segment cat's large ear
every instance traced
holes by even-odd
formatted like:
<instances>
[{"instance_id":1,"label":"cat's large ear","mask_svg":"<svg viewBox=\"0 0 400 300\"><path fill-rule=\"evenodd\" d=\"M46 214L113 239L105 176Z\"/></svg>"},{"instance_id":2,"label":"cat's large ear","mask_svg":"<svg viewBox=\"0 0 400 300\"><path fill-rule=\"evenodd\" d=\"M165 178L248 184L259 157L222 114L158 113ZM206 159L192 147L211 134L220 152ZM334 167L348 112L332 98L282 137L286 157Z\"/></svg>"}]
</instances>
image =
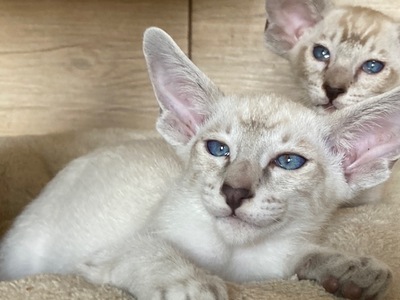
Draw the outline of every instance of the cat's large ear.
<instances>
[{"instance_id":1,"label":"cat's large ear","mask_svg":"<svg viewBox=\"0 0 400 300\"><path fill-rule=\"evenodd\" d=\"M265 29L265 36L267 47L276 53L282 56L286 56L287 51L293 48L306 29L312 27L323 18L322 13L324 10L332 6L330 0L266 0L267 23Z\"/></svg>"},{"instance_id":2,"label":"cat's large ear","mask_svg":"<svg viewBox=\"0 0 400 300\"><path fill-rule=\"evenodd\" d=\"M190 139L194 136L199 128L210 113L210 107L213 102L222 95L218 88L212 83L210 79L195 66L177 45L168 34L158 28L152 27L145 31L144 36L143 49L147 64L149 74L155 94L159 103L161 110L157 123L157 129L169 143L175 146L187 144Z\"/></svg>"},{"instance_id":3,"label":"cat's large ear","mask_svg":"<svg viewBox=\"0 0 400 300\"><path fill-rule=\"evenodd\" d=\"M389 178L391 168L396 161L400 158L400 88L397 88L384 94L365 100L359 104L337 111L330 116L332 126L329 140L332 144L334 151L338 152L343 155L342 165L344 170L347 181L352 189L356 192L376 185L383 182Z\"/></svg>"}]
</instances>

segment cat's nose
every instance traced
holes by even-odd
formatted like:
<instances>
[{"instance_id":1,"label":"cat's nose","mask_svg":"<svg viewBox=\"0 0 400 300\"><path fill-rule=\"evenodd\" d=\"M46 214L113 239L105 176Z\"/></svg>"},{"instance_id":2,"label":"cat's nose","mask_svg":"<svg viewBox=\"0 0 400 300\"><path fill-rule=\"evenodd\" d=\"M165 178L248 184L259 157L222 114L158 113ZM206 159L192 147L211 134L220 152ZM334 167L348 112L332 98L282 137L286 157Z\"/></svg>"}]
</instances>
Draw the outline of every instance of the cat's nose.
<instances>
[{"instance_id":1,"label":"cat's nose","mask_svg":"<svg viewBox=\"0 0 400 300\"><path fill-rule=\"evenodd\" d=\"M346 93L346 88L342 87L333 87L326 83L323 86L323 87L328 98L330 102L331 102L336 99L339 95Z\"/></svg>"},{"instance_id":2,"label":"cat's nose","mask_svg":"<svg viewBox=\"0 0 400 300\"><path fill-rule=\"evenodd\" d=\"M251 193L249 189L245 188L234 188L231 186L227 184L223 184L222 188L221 189L222 194L225 196L226 202L231 209L233 214L234 214L236 209L242 205L243 200L250 197Z\"/></svg>"}]
</instances>

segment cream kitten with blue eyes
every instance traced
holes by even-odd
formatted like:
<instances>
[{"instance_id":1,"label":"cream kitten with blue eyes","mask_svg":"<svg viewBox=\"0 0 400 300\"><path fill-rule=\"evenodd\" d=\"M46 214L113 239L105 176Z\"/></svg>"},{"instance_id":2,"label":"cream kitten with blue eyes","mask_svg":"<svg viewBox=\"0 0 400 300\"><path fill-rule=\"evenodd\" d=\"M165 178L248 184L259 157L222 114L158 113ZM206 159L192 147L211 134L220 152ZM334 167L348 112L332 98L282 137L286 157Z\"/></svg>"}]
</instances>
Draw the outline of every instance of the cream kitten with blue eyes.
<instances>
[{"instance_id":1,"label":"cream kitten with blue eyes","mask_svg":"<svg viewBox=\"0 0 400 300\"><path fill-rule=\"evenodd\" d=\"M315 280L332 294L354 299L382 299L389 287L392 276L389 267L374 258L351 254L319 246L315 241L319 231L342 202L360 191L385 181L389 176L391 163L400 156L400 90L371 99L347 109L325 116L283 97L274 94L254 96L224 95L183 53L168 35L160 29L150 28L144 34L144 51L150 76L161 110L156 127L167 143L158 140L132 141L117 147L105 147L73 161L54 178L38 197L21 214L0 245L0 279L7 280L38 273L80 274L94 283L111 284L126 290L141 299L188 300L229 299L225 280L239 282L293 277L294 273L301 279Z\"/></svg>"},{"instance_id":2,"label":"cream kitten with blue eyes","mask_svg":"<svg viewBox=\"0 0 400 300\"><path fill-rule=\"evenodd\" d=\"M349 106L362 101L372 96L380 94L400 85L400 60L398 54L400 47L400 23L388 16L372 9L355 6L336 6L329 0L266 0L267 21L265 35L267 47L276 53L288 59L295 76L303 87L308 96L305 101L325 111L331 111Z\"/></svg>"},{"instance_id":3,"label":"cream kitten with blue eyes","mask_svg":"<svg viewBox=\"0 0 400 300\"><path fill-rule=\"evenodd\" d=\"M305 104L315 108L320 112L330 112L350 106L363 101L368 98L388 91L400 84L400 60L397 53L400 48L400 23L386 15L368 8L347 6L336 6L329 0L266 0L267 21L265 35L267 47L276 53L288 59L295 77L304 89L306 96L301 99ZM353 199L349 200L346 204L351 206L380 201L384 185L380 185L375 188L363 191Z\"/></svg>"}]
</instances>

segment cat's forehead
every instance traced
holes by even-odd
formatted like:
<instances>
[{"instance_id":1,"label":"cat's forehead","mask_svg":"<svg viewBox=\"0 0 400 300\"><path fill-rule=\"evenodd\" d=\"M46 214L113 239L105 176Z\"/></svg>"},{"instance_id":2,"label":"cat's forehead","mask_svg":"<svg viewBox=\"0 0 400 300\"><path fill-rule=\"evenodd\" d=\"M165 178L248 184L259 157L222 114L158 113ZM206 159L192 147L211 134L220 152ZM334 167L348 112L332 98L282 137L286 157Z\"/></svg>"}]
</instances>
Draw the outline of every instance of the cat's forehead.
<instances>
[{"instance_id":1,"label":"cat's forehead","mask_svg":"<svg viewBox=\"0 0 400 300\"><path fill-rule=\"evenodd\" d=\"M257 137L268 132L277 131L284 133L298 129L298 133L303 132L300 129L309 129L311 126L314 130L317 126L317 117L315 112L285 97L275 94L269 94L265 95L258 95L242 97L238 96L225 97L220 104L220 111L218 119L219 127L224 130L229 134L231 130L238 130L246 133L248 138L252 136Z\"/></svg>"},{"instance_id":2,"label":"cat's forehead","mask_svg":"<svg viewBox=\"0 0 400 300\"><path fill-rule=\"evenodd\" d=\"M338 37L340 38L340 42L351 42L364 45L369 41L382 37L382 33L390 26L397 26L396 22L390 17L378 11L369 8L357 6L345 6L332 10L326 17L326 22L322 23L324 24L323 32L333 32L329 38L333 40Z\"/></svg>"}]
</instances>

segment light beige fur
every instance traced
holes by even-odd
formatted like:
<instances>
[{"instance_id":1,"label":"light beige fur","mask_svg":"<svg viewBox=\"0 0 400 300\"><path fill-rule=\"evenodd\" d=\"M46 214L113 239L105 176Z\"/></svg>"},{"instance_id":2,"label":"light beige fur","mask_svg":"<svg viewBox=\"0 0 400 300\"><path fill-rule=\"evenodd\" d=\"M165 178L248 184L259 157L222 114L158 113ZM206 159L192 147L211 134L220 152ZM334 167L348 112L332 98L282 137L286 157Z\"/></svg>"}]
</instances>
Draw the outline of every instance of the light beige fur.
<instances>
[{"instance_id":1,"label":"light beige fur","mask_svg":"<svg viewBox=\"0 0 400 300\"><path fill-rule=\"evenodd\" d=\"M54 177L57 172L73 159L100 147L120 144L129 140L147 138L150 133L146 131L123 129L94 129L80 132L76 131L44 135L5 137L0 137L0 192L1 196L0 217L0 236L4 233L14 219L21 211L29 201L36 197L44 186Z\"/></svg>"},{"instance_id":2,"label":"light beige fur","mask_svg":"<svg viewBox=\"0 0 400 300\"><path fill-rule=\"evenodd\" d=\"M321 112L331 112L360 102L372 96L386 92L400 84L400 60L397 53L400 48L400 23L391 17L370 8L355 6L337 6L329 0L266 0L267 20L265 34L266 44L269 49L289 60L294 76L302 87L306 95L299 98L305 103L314 107ZM382 185L362 192L347 204L356 205L379 201L382 196ZM371 60L376 60L384 64L383 70L375 74L363 72L363 64ZM320 44L329 50L330 57L325 61L320 61L313 56L313 49Z\"/></svg>"},{"instance_id":3,"label":"light beige fur","mask_svg":"<svg viewBox=\"0 0 400 300\"><path fill-rule=\"evenodd\" d=\"M385 181L389 177L391 162L399 157L398 128L399 90L325 117L278 95L254 96L226 96L184 56L168 35L155 28L146 31L144 47L150 75L162 112L156 125L160 133L176 150L184 165L180 166L170 149L155 141L130 143L120 147L108 147L73 161L51 182L43 192L22 214L1 244L0 274L2 279L10 279L43 272L80 273L94 282L114 284L146 299L150 296L159 294L169 299L182 298L209 299L212 294L218 299L228 299L222 279L243 282L259 279L286 278L296 273L302 279L314 279L327 288L338 285L332 292L349 296L354 286L363 300L371 296L381 300L391 280L391 273L387 266L375 259L318 246L315 235L340 203L358 191ZM216 139L231 148L222 154L213 153L209 144ZM171 186L164 199L159 197L158 190L166 186ZM246 189L247 195L230 197L230 188L236 193ZM297 162L296 158L304 160L293 169L282 164ZM171 177L178 171L180 178L175 184L169 184ZM221 278L205 273L199 266Z\"/></svg>"},{"instance_id":4,"label":"light beige fur","mask_svg":"<svg viewBox=\"0 0 400 300\"><path fill-rule=\"evenodd\" d=\"M394 276L394 281L388 295L385 299L390 300L398 300L400 293L400 223L398 217L400 213L400 203L399 199L400 189L398 183L400 179L400 169L397 167L386 187L382 203L373 205L367 205L351 208L342 209L337 212L327 228L322 232L321 237L325 244L334 246L341 249L359 253L369 253L385 261L391 266ZM91 300L98 299L133 300L132 296L116 288L107 285L101 286L90 284L81 277L73 276L38 275L10 282L0 282L0 299L9 300L23 300L27 299L34 300L52 299L65 300ZM229 285L230 300L278 300L296 299L303 300L338 299L327 293L319 286L309 281L299 281L294 279L290 281L261 282L248 285ZM153 138L157 133L148 131L148 137ZM143 132L138 132L138 136L143 136ZM36 175L41 176L40 168Z\"/></svg>"},{"instance_id":5,"label":"light beige fur","mask_svg":"<svg viewBox=\"0 0 400 300\"><path fill-rule=\"evenodd\" d=\"M394 266L395 280L399 277L398 256L400 243L397 235L399 231L397 219L400 210L396 201L387 201L390 197L394 198L399 191L392 179L388 192L391 196L386 195L384 204L378 205L348 209L339 212L333 223L326 231L330 234L326 238L329 244L339 245L346 249L375 254ZM15 174L15 181L5 183L9 188L10 194L9 199L22 199L17 196L21 191L23 195L34 195L48 179L54 175L53 171L59 168L71 159L107 142L115 143L113 133L103 140L85 141L86 137L80 141L79 137L84 133L71 133L73 134L62 135L56 140L70 146L71 151L64 156L62 147L61 154L57 159L56 152L43 155L36 149L40 149L42 143L53 143L53 138L43 137L30 137L8 138L4 141L5 149L10 149L6 157L11 157L11 161L5 160L2 166L14 163L26 166L26 161L34 167L29 178L20 173ZM75 277L42 276L44 275L9 283L0 283L0 299L26 299L27 295L35 299L57 298L58 299L130 299L130 297L122 294L119 290L106 287L95 287ZM232 299L273 299L331 299L332 297L324 293L321 289L310 283L293 281L294 282L275 282L255 285L250 288L245 286L231 286ZM384 234L388 246L370 243ZM55 158L54 169L48 167L46 160L48 155ZM395 284L388 299L397 299L396 295L400 293ZM142 132L131 132L127 131L127 135L143 137ZM15 188L22 182L26 182L20 190ZM9 211L12 215L14 208L12 205ZM362 228L369 227L368 234ZM360 241L360 235L366 237ZM28 160L29 155L34 158ZM7 219L8 212L4 212ZM31 186L35 188L32 193ZM154 132L149 134L154 137Z\"/></svg>"},{"instance_id":6,"label":"light beige fur","mask_svg":"<svg viewBox=\"0 0 400 300\"><path fill-rule=\"evenodd\" d=\"M265 36L267 47L276 53L288 59L294 75L299 81L307 95L304 101L318 107L333 109L339 109L359 102L369 97L388 91L400 84L400 60L397 52L400 47L400 23L391 17L370 8L355 6L336 6L329 0L266 0L267 20ZM363 63L369 60L377 60L384 63L384 68L380 72L373 74L366 73L362 68ZM322 45L330 51L330 58L321 62L312 55L315 45ZM340 89L340 93L330 100L328 96L327 87L334 89Z\"/></svg>"}]
</instances>

